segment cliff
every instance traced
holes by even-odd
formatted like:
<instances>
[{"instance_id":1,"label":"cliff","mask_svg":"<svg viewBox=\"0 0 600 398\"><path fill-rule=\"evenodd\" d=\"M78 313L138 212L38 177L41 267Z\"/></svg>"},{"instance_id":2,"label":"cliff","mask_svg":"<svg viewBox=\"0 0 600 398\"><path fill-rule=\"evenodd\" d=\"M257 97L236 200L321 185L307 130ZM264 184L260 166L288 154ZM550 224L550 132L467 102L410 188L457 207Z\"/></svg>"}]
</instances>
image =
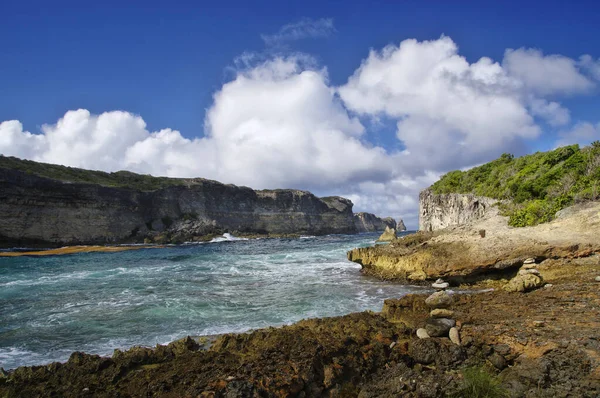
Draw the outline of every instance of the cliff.
<instances>
[{"instance_id":1,"label":"cliff","mask_svg":"<svg viewBox=\"0 0 600 398\"><path fill-rule=\"evenodd\" d=\"M435 194L429 189L421 192L419 196L419 231L432 231L465 224L483 217L498 200L477 196L470 194L457 194L453 193L443 194Z\"/></svg>"},{"instance_id":2,"label":"cliff","mask_svg":"<svg viewBox=\"0 0 600 398\"><path fill-rule=\"evenodd\" d=\"M309 192L296 190L255 190L203 179L186 179L158 178L125 172L106 173L38 163L0 156L0 246L51 246L81 244L106 244L136 242L179 242L204 239L208 235L229 232L243 234L265 234L269 235L351 233L357 232L350 200L339 197L319 198Z\"/></svg>"},{"instance_id":3,"label":"cliff","mask_svg":"<svg viewBox=\"0 0 600 398\"><path fill-rule=\"evenodd\" d=\"M396 230L397 223L392 217L380 218L370 213L361 212L354 214L354 224L357 232L371 232L384 231L388 227Z\"/></svg>"}]
</instances>

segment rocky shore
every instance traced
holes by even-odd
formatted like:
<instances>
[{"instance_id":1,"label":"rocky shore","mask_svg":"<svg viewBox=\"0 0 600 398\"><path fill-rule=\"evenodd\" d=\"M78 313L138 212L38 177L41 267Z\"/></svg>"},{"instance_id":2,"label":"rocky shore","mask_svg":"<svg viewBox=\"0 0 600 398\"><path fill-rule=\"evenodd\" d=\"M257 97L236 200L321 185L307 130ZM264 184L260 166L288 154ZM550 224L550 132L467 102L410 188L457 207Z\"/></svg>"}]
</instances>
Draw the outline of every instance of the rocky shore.
<instances>
[{"instance_id":1,"label":"rocky shore","mask_svg":"<svg viewBox=\"0 0 600 398\"><path fill-rule=\"evenodd\" d=\"M410 295L397 299L386 300L381 313L358 313L335 318L305 320L294 325L220 336L207 348L202 339L186 339L152 349L137 347L125 352L117 351L110 359L75 352L67 363L17 369L10 372L0 372L0 397L65 396L136 397L145 396L188 397L319 397L443 397L462 390L471 380L468 371L475 369L510 397L597 397L600 393L600 286L595 279L600 273L600 256L592 255L584 258L545 260L536 265L547 286L527 292L510 292L500 289L469 294L445 289L433 295ZM488 286L481 283L471 288L478 289Z\"/></svg>"},{"instance_id":2,"label":"rocky shore","mask_svg":"<svg viewBox=\"0 0 600 398\"><path fill-rule=\"evenodd\" d=\"M364 312L333 318L305 320L289 326L219 336L208 344L202 339L187 338L170 344L153 348L135 347L125 352L117 351L109 358L73 352L68 362L0 372L0 397L42 396L165 397L464 397L473 396L502 397L599 397L600 390L600 203L593 202L563 210L553 222L528 228L511 228L493 205L467 222L439 231L426 231L392 240L389 244L352 250L347 258L361 263L366 274L388 279L431 286L431 293L386 300L380 313Z\"/></svg>"}]
</instances>

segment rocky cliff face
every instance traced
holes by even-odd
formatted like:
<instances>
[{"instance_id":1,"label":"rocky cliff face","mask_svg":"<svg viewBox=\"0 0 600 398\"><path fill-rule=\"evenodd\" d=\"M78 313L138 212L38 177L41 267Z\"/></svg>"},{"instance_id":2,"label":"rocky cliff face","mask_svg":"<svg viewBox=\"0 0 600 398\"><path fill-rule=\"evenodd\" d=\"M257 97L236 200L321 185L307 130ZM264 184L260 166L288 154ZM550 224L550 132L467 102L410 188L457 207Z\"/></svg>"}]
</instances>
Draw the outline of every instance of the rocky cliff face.
<instances>
[{"instance_id":1,"label":"rocky cliff face","mask_svg":"<svg viewBox=\"0 0 600 398\"><path fill-rule=\"evenodd\" d=\"M87 183L72 183L43 177L15 169L0 168L0 246L99 244L149 241L154 242L180 242L200 239L207 235L228 232L245 234L320 234L357 232L353 217L351 201L340 197L318 198L309 192L294 190L269 190L259 191L202 179L179 180L178 184L148 191L121 187L111 187Z\"/></svg>"},{"instance_id":2,"label":"rocky cliff face","mask_svg":"<svg viewBox=\"0 0 600 398\"><path fill-rule=\"evenodd\" d=\"M396 230L396 222L393 218L389 217L384 218L380 218L370 213L361 212L354 214L354 224L356 228L357 232L373 232L384 231L388 227Z\"/></svg>"},{"instance_id":3,"label":"rocky cliff face","mask_svg":"<svg viewBox=\"0 0 600 398\"><path fill-rule=\"evenodd\" d=\"M498 201L494 199L484 197L480 197L469 194L444 194L438 195L434 194L429 190L425 190L420 193L419 200L419 231L433 231L453 226L461 225L478 219L484 216L489 208Z\"/></svg>"}]
</instances>

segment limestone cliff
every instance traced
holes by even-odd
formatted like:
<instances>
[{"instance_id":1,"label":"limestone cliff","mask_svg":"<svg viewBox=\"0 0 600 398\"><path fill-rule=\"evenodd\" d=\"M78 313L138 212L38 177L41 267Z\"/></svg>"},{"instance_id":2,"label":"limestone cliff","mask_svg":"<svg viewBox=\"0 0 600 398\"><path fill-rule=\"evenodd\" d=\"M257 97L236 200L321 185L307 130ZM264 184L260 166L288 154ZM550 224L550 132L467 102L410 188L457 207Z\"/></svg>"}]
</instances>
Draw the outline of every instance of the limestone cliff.
<instances>
[{"instance_id":1,"label":"limestone cliff","mask_svg":"<svg viewBox=\"0 0 600 398\"><path fill-rule=\"evenodd\" d=\"M373 232L384 231L388 227L396 230L396 222L393 218L389 217L384 218L380 218L370 213L361 212L354 214L354 224L356 228L357 232Z\"/></svg>"},{"instance_id":2,"label":"limestone cliff","mask_svg":"<svg viewBox=\"0 0 600 398\"><path fill-rule=\"evenodd\" d=\"M49 246L83 244L101 244L150 241L155 242L180 242L200 239L207 235L228 232L244 234L269 234L274 235L303 234L356 233L351 200L339 197L319 198L308 192L296 190L267 190L259 191L203 179L177 179L157 178L124 172L114 173L94 172L3 157L0 163L0 246ZM46 169L59 176L59 179L50 178ZM104 184L87 182L91 178Z\"/></svg>"},{"instance_id":3,"label":"limestone cliff","mask_svg":"<svg viewBox=\"0 0 600 398\"><path fill-rule=\"evenodd\" d=\"M433 231L455 226L463 225L469 222L482 218L490 208L499 201L494 199L467 194L444 194L436 195L428 189L421 192L419 196L419 231Z\"/></svg>"}]
</instances>

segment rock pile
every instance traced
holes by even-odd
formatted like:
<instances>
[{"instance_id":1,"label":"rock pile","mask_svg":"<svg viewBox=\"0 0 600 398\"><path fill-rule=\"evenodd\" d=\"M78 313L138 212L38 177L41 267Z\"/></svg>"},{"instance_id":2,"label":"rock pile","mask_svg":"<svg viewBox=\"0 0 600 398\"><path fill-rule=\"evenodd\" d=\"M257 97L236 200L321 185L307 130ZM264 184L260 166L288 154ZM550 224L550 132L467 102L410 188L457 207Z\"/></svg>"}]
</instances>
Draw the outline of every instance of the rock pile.
<instances>
[{"instance_id":1,"label":"rock pile","mask_svg":"<svg viewBox=\"0 0 600 398\"><path fill-rule=\"evenodd\" d=\"M537 268L536 260L533 258L529 258L524 261L517 275L513 278L504 286L504 290L508 292L525 292L533 290L543 286L544 284L543 278Z\"/></svg>"},{"instance_id":2,"label":"rock pile","mask_svg":"<svg viewBox=\"0 0 600 398\"><path fill-rule=\"evenodd\" d=\"M431 286L438 290L429 296L425 301L430 310L429 318L425 319L425 327L417 329L416 334L420 339L424 339L432 337L449 337L454 344L460 345L460 335L456 320L452 318L455 312L448 308L452 305L452 296L445 290L449 287L449 283L439 279Z\"/></svg>"}]
</instances>

